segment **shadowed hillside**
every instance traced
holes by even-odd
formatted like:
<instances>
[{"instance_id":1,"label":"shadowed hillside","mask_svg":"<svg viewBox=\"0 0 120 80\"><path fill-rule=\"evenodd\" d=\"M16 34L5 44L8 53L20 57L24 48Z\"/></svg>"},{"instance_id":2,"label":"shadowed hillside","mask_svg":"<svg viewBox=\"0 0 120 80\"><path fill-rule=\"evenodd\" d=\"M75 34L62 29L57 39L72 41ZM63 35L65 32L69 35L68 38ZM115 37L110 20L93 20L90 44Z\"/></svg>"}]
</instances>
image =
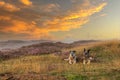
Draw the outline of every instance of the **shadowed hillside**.
<instances>
[{"instance_id":1,"label":"shadowed hillside","mask_svg":"<svg viewBox=\"0 0 120 80\"><path fill-rule=\"evenodd\" d=\"M41 43L46 42L52 42L54 41L44 40L31 40L27 41L19 40L9 40L7 41L0 41L0 50L5 51L12 50L10 49L15 49L19 48L23 46L28 46L29 45Z\"/></svg>"},{"instance_id":2,"label":"shadowed hillside","mask_svg":"<svg viewBox=\"0 0 120 80\"><path fill-rule=\"evenodd\" d=\"M14 58L22 56L31 55L38 55L45 54L56 53L60 53L64 50L70 49L74 47L76 47L82 45L86 45L92 43L96 43L96 41L90 40L91 41L87 40L89 41L85 40L87 41L82 41L74 42L70 44L60 42L56 42L44 41L40 43L34 44L30 43L33 45L25 46L22 47L17 49L13 49L5 50L0 52L0 58L5 60L6 59ZM8 41L8 43L13 43L11 44L16 43L22 43L22 44L26 42L23 41Z\"/></svg>"},{"instance_id":3,"label":"shadowed hillside","mask_svg":"<svg viewBox=\"0 0 120 80\"><path fill-rule=\"evenodd\" d=\"M61 52L63 48L64 49L71 48L72 46L72 45L64 43L58 42L52 43L54 42L45 42L43 43L35 44L28 46L24 46L20 48L16 49L8 50L9 51L5 50L7 51L1 51L0 54L0 58L5 60L6 59L14 58L22 56L31 55L37 55L46 54Z\"/></svg>"}]
</instances>

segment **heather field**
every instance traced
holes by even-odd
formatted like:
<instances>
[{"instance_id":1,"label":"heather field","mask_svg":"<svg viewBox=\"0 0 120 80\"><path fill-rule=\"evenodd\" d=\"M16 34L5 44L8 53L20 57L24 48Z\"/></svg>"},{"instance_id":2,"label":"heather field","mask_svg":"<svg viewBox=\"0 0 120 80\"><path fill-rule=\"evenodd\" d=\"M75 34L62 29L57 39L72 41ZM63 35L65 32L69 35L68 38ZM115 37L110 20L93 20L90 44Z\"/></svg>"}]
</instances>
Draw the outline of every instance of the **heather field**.
<instances>
[{"instance_id":1,"label":"heather field","mask_svg":"<svg viewBox=\"0 0 120 80\"><path fill-rule=\"evenodd\" d=\"M53 51L52 53L47 54L25 55L17 57L6 59L0 59L0 80L120 80L120 41L103 41L101 42L97 42L89 44L81 45L68 48L62 48L62 51L58 53L58 52ZM71 64L71 65L66 61L63 60L68 57L69 54L68 53L69 50L76 50L78 59L80 59L81 56L84 48L90 49L90 55L94 57L95 59L90 63L92 64L82 64L82 61L79 61L75 64ZM22 53L25 54L27 53Z\"/></svg>"}]
</instances>

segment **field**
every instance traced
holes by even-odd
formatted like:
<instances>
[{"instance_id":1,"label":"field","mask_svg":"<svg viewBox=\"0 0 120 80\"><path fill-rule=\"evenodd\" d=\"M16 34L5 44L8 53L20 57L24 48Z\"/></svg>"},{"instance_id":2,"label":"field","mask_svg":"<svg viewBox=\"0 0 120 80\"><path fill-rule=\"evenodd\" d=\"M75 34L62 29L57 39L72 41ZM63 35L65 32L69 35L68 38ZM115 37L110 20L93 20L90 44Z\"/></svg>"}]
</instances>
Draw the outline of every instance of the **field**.
<instances>
[{"instance_id":1,"label":"field","mask_svg":"<svg viewBox=\"0 0 120 80\"><path fill-rule=\"evenodd\" d=\"M49 54L35 55L23 56L6 60L0 60L0 80L120 80L120 41L106 41L102 42L96 42L91 44L85 45L80 46L69 49L63 49L61 54L57 54L53 53ZM79 62L75 64L70 64L62 59L67 58L68 54L66 54L64 53L70 50L76 50L78 58L82 55L83 51L83 48L86 48L91 50L90 53L95 59L96 60L90 63L92 64L87 64L83 65L82 62Z\"/></svg>"}]
</instances>

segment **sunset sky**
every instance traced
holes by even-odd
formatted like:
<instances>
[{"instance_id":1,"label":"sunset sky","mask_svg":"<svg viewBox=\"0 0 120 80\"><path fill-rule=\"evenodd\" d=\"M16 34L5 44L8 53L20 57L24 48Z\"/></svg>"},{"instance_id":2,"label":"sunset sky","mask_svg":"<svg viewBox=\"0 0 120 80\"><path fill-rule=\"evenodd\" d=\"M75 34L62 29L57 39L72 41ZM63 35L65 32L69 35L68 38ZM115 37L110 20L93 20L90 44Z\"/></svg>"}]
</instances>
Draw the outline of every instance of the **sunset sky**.
<instances>
[{"instance_id":1,"label":"sunset sky","mask_svg":"<svg viewBox=\"0 0 120 80\"><path fill-rule=\"evenodd\" d=\"M84 40L92 40L90 39L99 40L119 39L120 39L120 0L0 0L0 41L3 40L29 40L42 39L57 40L67 42L71 41Z\"/></svg>"}]
</instances>

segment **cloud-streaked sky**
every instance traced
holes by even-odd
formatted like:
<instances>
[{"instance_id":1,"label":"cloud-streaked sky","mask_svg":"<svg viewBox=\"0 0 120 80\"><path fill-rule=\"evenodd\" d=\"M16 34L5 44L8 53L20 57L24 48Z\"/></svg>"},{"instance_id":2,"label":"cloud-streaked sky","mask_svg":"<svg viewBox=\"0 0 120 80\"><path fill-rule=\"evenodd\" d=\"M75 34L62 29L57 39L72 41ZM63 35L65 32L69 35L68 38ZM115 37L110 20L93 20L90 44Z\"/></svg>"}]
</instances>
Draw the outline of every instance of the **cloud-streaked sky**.
<instances>
[{"instance_id":1,"label":"cloud-streaked sky","mask_svg":"<svg viewBox=\"0 0 120 80\"><path fill-rule=\"evenodd\" d=\"M115 39L119 38L120 34L120 22L119 24L120 18L119 12L120 4L120 0L72 0L0 0L0 38L1 40L18 39L51 39L65 41L71 41L85 39Z\"/></svg>"}]
</instances>

